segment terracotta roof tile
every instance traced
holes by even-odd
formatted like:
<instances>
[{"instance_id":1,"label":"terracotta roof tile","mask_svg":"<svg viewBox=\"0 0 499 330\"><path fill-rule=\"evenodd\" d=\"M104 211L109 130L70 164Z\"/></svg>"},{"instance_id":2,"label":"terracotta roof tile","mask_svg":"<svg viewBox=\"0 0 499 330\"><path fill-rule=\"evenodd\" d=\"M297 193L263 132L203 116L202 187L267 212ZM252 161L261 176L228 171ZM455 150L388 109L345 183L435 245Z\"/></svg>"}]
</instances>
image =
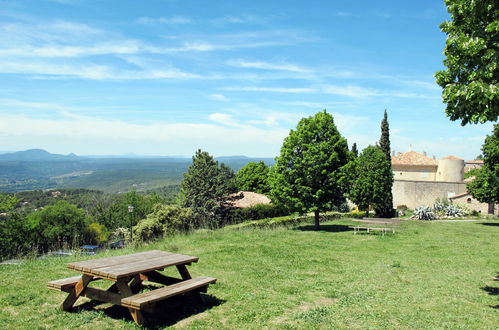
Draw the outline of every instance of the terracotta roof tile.
<instances>
[{"instance_id":1,"label":"terracotta roof tile","mask_svg":"<svg viewBox=\"0 0 499 330\"><path fill-rule=\"evenodd\" d=\"M417 152L413 151L410 151L396 156L392 156L392 165L411 165L428 166L428 165L432 166L436 166L439 164L436 160Z\"/></svg>"},{"instance_id":2,"label":"terracotta roof tile","mask_svg":"<svg viewBox=\"0 0 499 330\"><path fill-rule=\"evenodd\" d=\"M265 195L253 192L244 191L240 191L240 192L232 194L227 197L227 201L224 203L228 206L238 208L245 208L254 206L260 204L271 204L271 200Z\"/></svg>"}]
</instances>

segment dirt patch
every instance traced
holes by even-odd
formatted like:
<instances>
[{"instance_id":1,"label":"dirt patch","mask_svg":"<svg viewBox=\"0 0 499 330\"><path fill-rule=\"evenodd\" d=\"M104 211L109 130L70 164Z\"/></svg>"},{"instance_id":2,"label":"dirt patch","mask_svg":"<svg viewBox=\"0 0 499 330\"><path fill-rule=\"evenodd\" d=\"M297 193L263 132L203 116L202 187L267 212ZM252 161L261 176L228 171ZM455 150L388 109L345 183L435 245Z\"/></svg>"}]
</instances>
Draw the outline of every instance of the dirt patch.
<instances>
[{"instance_id":1,"label":"dirt patch","mask_svg":"<svg viewBox=\"0 0 499 330\"><path fill-rule=\"evenodd\" d=\"M312 303L302 303L298 308L300 311L305 312L310 310L316 307L334 304L339 301L339 299L333 298L329 298L321 297L321 298Z\"/></svg>"}]
</instances>

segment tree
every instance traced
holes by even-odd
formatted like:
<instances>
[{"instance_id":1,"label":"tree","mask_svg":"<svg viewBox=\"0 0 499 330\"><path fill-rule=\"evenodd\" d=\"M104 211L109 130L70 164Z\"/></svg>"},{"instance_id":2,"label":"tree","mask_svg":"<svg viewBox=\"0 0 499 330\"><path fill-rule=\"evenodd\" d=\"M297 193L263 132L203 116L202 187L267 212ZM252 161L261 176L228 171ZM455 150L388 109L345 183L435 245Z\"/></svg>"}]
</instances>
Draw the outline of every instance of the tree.
<instances>
[{"instance_id":1,"label":"tree","mask_svg":"<svg viewBox=\"0 0 499 330\"><path fill-rule=\"evenodd\" d=\"M78 208L74 205L72 205L63 200L58 202L53 205L47 206L43 209L30 214L27 219L33 231L37 233L38 237L38 246L41 251L45 251L49 249L61 248L65 246L73 247L82 243L87 230L88 220L83 209Z\"/></svg>"},{"instance_id":2,"label":"tree","mask_svg":"<svg viewBox=\"0 0 499 330\"><path fill-rule=\"evenodd\" d=\"M351 150L352 155L356 158L357 156L358 158L358 153L357 144L355 143L353 143Z\"/></svg>"},{"instance_id":3,"label":"tree","mask_svg":"<svg viewBox=\"0 0 499 330\"><path fill-rule=\"evenodd\" d=\"M19 202L19 200L13 196L12 196L8 194L0 194L0 213L4 213L12 211Z\"/></svg>"},{"instance_id":4,"label":"tree","mask_svg":"<svg viewBox=\"0 0 499 330\"><path fill-rule=\"evenodd\" d=\"M393 175L390 175L385 178L386 182L383 186L386 190L383 195L384 195L384 201L376 206L376 212L379 216L384 218L388 218L393 216L393 198L392 191L393 179ZM381 135L379 143L380 148L384 152L387 162L391 168L391 152L389 132L389 126L386 109L385 109L383 118L381 124Z\"/></svg>"},{"instance_id":5,"label":"tree","mask_svg":"<svg viewBox=\"0 0 499 330\"><path fill-rule=\"evenodd\" d=\"M383 119L381 123L381 136L380 138L379 145L382 150L385 154L388 161L391 162L391 151L389 133L389 125L387 117L387 112L385 108Z\"/></svg>"},{"instance_id":6,"label":"tree","mask_svg":"<svg viewBox=\"0 0 499 330\"><path fill-rule=\"evenodd\" d=\"M320 213L329 210L334 206L339 207L345 200L345 187L342 182L344 175L341 168L348 163L350 156L346 139L341 136L334 123L333 116L325 110L310 117L301 119L295 130L291 130L288 137L286 137L280 151L280 156L276 158L276 163L272 170L271 195L274 200L287 206L290 210L302 213L313 211L315 216L315 229L318 230Z\"/></svg>"},{"instance_id":7,"label":"tree","mask_svg":"<svg viewBox=\"0 0 499 330\"><path fill-rule=\"evenodd\" d=\"M198 221L197 226L202 225L206 225L215 226L222 208L221 203L228 194L234 191L234 187L230 181L233 180L227 166L219 166L218 162L208 153L198 150L193 157L193 161L184 176L181 186L180 202L185 207L190 207L198 217Z\"/></svg>"},{"instance_id":8,"label":"tree","mask_svg":"<svg viewBox=\"0 0 499 330\"><path fill-rule=\"evenodd\" d=\"M475 180L467 184L467 189L471 194L475 198L481 202L486 203L499 203L499 124L495 124L492 135L486 137L485 141L482 147L483 161L484 159L484 166L475 173Z\"/></svg>"},{"instance_id":9,"label":"tree","mask_svg":"<svg viewBox=\"0 0 499 330\"><path fill-rule=\"evenodd\" d=\"M373 206L377 214L385 208L387 200L391 197L391 193L393 178L393 173L391 169L391 165L387 160L384 152L379 146L369 146L362 151L362 153L353 161L352 170L350 174L350 187L348 195L350 200L359 206L359 208L366 210L367 217L370 206Z\"/></svg>"},{"instance_id":10,"label":"tree","mask_svg":"<svg viewBox=\"0 0 499 330\"><path fill-rule=\"evenodd\" d=\"M265 194L270 191L269 180L269 169L262 160L258 162L250 162L243 167L237 172L236 179L237 184L240 190L247 191L251 191L260 193Z\"/></svg>"},{"instance_id":11,"label":"tree","mask_svg":"<svg viewBox=\"0 0 499 330\"><path fill-rule=\"evenodd\" d=\"M497 121L499 113L499 48L498 44L499 36L499 27L498 2L494 0L471 1L467 0L444 0L453 20L444 22L440 26L441 30L447 34L446 46L444 50L446 70L436 72L436 81L443 89L442 98L447 105L446 114L453 120L460 120L463 126L469 123L483 123L487 121Z\"/></svg>"}]
</instances>

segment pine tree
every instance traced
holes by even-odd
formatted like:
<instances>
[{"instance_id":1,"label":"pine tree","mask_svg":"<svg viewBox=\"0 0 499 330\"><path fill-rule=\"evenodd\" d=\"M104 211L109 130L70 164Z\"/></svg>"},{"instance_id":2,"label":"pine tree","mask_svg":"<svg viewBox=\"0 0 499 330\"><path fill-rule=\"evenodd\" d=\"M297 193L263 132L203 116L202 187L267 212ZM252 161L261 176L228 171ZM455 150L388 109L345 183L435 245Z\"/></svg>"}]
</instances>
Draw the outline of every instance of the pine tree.
<instances>
[{"instance_id":1,"label":"pine tree","mask_svg":"<svg viewBox=\"0 0 499 330\"><path fill-rule=\"evenodd\" d=\"M193 163L188 169L181 184L181 204L185 207L190 207L198 217L198 221L197 226L206 226L217 227L219 218L225 196L234 191L234 187L233 182L234 174L231 169L224 165L219 166L218 162L209 153L198 150L193 157Z\"/></svg>"},{"instance_id":2,"label":"pine tree","mask_svg":"<svg viewBox=\"0 0 499 330\"><path fill-rule=\"evenodd\" d=\"M393 216L393 197L392 192L393 178L393 174L385 177L386 182L382 187L387 190L383 195L384 197L384 201L380 202L376 205L375 211L379 216L384 218L388 218ZM387 117L387 112L385 108L383 119L381 123L381 135L379 145L384 154L387 161L391 169L391 154L389 132L389 125Z\"/></svg>"}]
</instances>

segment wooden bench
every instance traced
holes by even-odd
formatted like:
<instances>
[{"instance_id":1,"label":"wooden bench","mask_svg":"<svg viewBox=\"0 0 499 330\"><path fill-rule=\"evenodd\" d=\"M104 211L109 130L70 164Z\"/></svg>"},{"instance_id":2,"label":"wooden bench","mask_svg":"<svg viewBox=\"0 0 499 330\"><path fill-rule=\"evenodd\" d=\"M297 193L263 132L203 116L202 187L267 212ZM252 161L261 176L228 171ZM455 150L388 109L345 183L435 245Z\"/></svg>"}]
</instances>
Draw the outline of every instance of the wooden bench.
<instances>
[{"instance_id":1,"label":"wooden bench","mask_svg":"<svg viewBox=\"0 0 499 330\"><path fill-rule=\"evenodd\" d=\"M73 276L75 277L71 277L57 280L51 281L47 283L47 287L50 289L59 291L68 292L72 290L72 289L82 277L83 276ZM95 281L98 278L94 278Z\"/></svg>"},{"instance_id":2,"label":"wooden bench","mask_svg":"<svg viewBox=\"0 0 499 330\"><path fill-rule=\"evenodd\" d=\"M216 282L215 278L202 276L192 279L186 280L164 287L153 290L148 292L142 293L127 297L121 300L121 305L136 310L144 310L146 311L150 310L149 306L155 303L168 298L192 291L201 291L206 292L208 285Z\"/></svg>"},{"instance_id":3,"label":"wooden bench","mask_svg":"<svg viewBox=\"0 0 499 330\"><path fill-rule=\"evenodd\" d=\"M368 234L372 231L380 231L383 235L388 232L395 233L397 228L399 227L400 221L399 219L393 219L371 218L364 218L360 220L353 220L362 223L362 225L349 226L354 229L354 234L363 230L367 231Z\"/></svg>"}]
</instances>

